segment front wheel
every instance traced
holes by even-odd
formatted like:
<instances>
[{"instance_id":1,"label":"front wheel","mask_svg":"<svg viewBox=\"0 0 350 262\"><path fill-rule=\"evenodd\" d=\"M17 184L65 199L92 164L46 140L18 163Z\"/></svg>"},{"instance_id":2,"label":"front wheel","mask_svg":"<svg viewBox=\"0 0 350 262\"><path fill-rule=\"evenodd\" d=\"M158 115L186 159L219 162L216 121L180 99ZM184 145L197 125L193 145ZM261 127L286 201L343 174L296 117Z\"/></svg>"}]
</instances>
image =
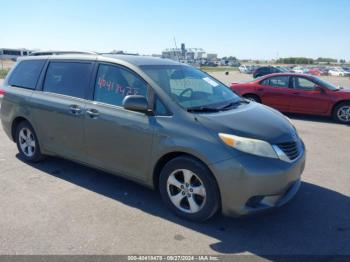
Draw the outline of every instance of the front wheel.
<instances>
[{"instance_id":1,"label":"front wheel","mask_svg":"<svg viewBox=\"0 0 350 262\"><path fill-rule=\"evenodd\" d=\"M333 118L338 122L346 124L350 124L350 102L344 102L346 103L341 103L334 108L333 113Z\"/></svg>"},{"instance_id":2,"label":"front wheel","mask_svg":"<svg viewBox=\"0 0 350 262\"><path fill-rule=\"evenodd\" d=\"M20 155L25 161L33 163L38 162L43 159L43 155L41 153L37 137L32 127L28 122L24 121L19 124L16 129L16 139L17 147L19 151Z\"/></svg>"},{"instance_id":3,"label":"front wheel","mask_svg":"<svg viewBox=\"0 0 350 262\"><path fill-rule=\"evenodd\" d=\"M161 172L159 182L159 188L163 202L179 216L192 221L204 221L210 218L218 211L220 204L220 199L219 192L216 181L208 168L202 162L190 157L185 156L183 157L178 157L167 163Z\"/></svg>"},{"instance_id":4,"label":"front wheel","mask_svg":"<svg viewBox=\"0 0 350 262\"><path fill-rule=\"evenodd\" d=\"M249 95L244 95L243 97L249 100L254 102L261 103L261 102L260 98L256 95L248 94Z\"/></svg>"}]
</instances>

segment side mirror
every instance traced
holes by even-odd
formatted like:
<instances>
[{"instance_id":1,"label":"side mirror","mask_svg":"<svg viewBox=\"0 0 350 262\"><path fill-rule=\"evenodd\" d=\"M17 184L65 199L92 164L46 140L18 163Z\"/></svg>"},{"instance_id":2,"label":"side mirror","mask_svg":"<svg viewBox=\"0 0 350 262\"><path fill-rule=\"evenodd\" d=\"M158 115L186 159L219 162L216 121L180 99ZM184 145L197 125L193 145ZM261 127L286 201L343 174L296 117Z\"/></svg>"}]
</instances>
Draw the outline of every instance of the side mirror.
<instances>
[{"instance_id":1,"label":"side mirror","mask_svg":"<svg viewBox=\"0 0 350 262\"><path fill-rule=\"evenodd\" d=\"M135 111L144 113L148 113L149 111L148 106L148 102L146 98L146 97L139 95L128 95L130 96L126 96L123 101L122 104L125 110L126 109L131 111Z\"/></svg>"}]
</instances>

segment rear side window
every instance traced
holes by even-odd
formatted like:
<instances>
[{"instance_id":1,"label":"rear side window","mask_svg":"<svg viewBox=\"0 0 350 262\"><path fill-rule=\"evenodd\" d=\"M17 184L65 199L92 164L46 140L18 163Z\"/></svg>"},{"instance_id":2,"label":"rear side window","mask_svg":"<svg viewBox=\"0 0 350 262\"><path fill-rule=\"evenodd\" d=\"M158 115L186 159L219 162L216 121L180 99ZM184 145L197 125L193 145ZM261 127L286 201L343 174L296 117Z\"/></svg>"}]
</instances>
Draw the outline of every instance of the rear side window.
<instances>
[{"instance_id":1,"label":"rear side window","mask_svg":"<svg viewBox=\"0 0 350 262\"><path fill-rule=\"evenodd\" d=\"M91 77L92 64L83 62L51 62L48 67L45 79L43 90L49 92L70 96L80 98L85 98L86 91L89 87L90 75Z\"/></svg>"},{"instance_id":2,"label":"rear side window","mask_svg":"<svg viewBox=\"0 0 350 262\"><path fill-rule=\"evenodd\" d=\"M23 61L18 64L10 77L9 81L9 85L19 87L31 89L35 89L41 72L45 63L45 60L26 60L28 61Z\"/></svg>"},{"instance_id":3,"label":"rear side window","mask_svg":"<svg viewBox=\"0 0 350 262\"><path fill-rule=\"evenodd\" d=\"M267 85L279 88L288 88L289 86L289 77L287 76L275 76L277 77L273 77L269 78L269 84ZM266 81L265 79L264 81Z\"/></svg>"},{"instance_id":4,"label":"rear side window","mask_svg":"<svg viewBox=\"0 0 350 262\"><path fill-rule=\"evenodd\" d=\"M123 100L125 96L132 95L138 95L147 96L147 85L145 81L141 79L138 75L128 70L118 66L106 65L100 65L98 71L95 88L94 100L112 105L121 106Z\"/></svg>"}]
</instances>

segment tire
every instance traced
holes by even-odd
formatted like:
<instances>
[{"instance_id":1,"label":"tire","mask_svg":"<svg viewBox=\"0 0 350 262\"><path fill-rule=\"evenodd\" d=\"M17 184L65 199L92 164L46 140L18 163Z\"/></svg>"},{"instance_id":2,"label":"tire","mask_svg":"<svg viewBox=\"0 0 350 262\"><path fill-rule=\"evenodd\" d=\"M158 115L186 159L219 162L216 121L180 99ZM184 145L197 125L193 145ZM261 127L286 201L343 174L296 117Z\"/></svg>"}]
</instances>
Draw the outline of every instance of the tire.
<instances>
[{"instance_id":1,"label":"tire","mask_svg":"<svg viewBox=\"0 0 350 262\"><path fill-rule=\"evenodd\" d=\"M261 103L261 99L256 95L252 94L246 94L248 95L244 95L243 97L251 101L258 102L256 103Z\"/></svg>"},{"instance_id":2,"label":"tire","mask_svg":"<svg viewBox=\"0 0 350 262\"><path fill-rule=\"evenodd\" d=\"M344 102L339 104L334 108L332 116L334 120L340 123L346 124L350 124L350 102Z\"/></svg>"},{"instance_id":3,"label":"tire","mask_svg":"<svg viewBox=\"0 0 350 262\"><path fill-rule=\"evenodd\" d=\"M220 196L218 187L216 181L208 168L201 162L193 158L185 156L178 157L168 162L161 171L159 181L159 190L163 201L175 214L185 219L197 222L201 222L209 219L219 210L220 204Z\"/></svg>"},{"instance_id":4,"label":"tire","mask_svg":"<svg viewBox=\"0 0 350 262\"><path fill-rule=\"evenodd\" d=\"M26 121L22 121L24 122L19 123L16 129L16 142L19 153L21 158L30 163L35 163L40 161L44 159L44 157L41 152L37 137L34 130L30 124Z\"/></svg>"}]
</instances>

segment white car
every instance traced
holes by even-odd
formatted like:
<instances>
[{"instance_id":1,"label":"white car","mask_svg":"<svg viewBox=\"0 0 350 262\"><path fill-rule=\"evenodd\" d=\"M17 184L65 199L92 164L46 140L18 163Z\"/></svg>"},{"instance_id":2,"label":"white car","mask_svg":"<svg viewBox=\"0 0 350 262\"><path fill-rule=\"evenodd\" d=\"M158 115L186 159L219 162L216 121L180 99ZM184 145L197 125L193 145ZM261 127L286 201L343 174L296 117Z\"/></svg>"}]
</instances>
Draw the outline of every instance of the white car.
<instances>
[{"instance_id":1,"label":"white car","mask_svg":"<svg viewBox=\"0 0 350 262\"><path fill-rule=\"evenodd\" d=\"M350 74L350 73L344 70L343 68L339 67L334 67L332 68L328 71L329 75L334 76L349 76Z\"/></svg>"},{"instance_id":2,"label":"white car","mask_svg":"<svg viewBox=\"0 0 350 262\"><path fill-rule=\"evenodd\" d=\"M304 74L308 72L308 69L301 67L294 67L292 70L292 72L300 74Z\"/></svg>"},{"instance_id":3,"label":"white car","mask_svg":"<svg viewBox=\"0 0 350 262\"><path fill-rule=\"evenodd\" d=\"M251 74L253 70L251 66L247 65L243 65L239 66L239 71L242 73Z\"/></svg>"}]
</instances>

